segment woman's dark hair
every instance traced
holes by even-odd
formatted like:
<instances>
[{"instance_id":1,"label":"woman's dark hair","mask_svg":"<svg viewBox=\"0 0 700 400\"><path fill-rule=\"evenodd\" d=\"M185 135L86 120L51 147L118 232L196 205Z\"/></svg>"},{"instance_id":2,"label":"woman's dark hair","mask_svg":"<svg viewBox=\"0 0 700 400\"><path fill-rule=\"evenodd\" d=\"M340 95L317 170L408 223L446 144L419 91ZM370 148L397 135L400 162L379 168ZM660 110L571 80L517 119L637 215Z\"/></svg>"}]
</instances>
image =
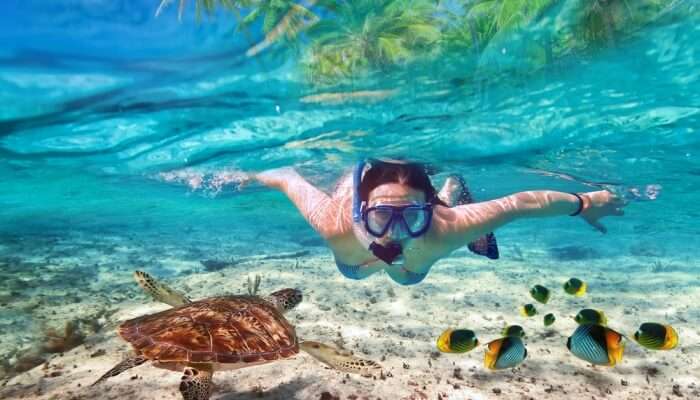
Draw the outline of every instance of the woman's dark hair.
<instances>
[{"instance_id":1,"label":"woman's dark hair","mask_svg":"<svg viewBox=\"0 0 700 400\"><path fill-rule=\"evenodd\" d=\"M443 201L439 199L438 194L431 182L429 175L429 170L427 166L423 164L414 162L370 160L371 167L365 173L359 186L360 201L368 201L369 193L376 187L386 183L399 183L404 184L416 190L424 191L427 202L434 204L446 205Z\"/></svg>"}]
</instances>

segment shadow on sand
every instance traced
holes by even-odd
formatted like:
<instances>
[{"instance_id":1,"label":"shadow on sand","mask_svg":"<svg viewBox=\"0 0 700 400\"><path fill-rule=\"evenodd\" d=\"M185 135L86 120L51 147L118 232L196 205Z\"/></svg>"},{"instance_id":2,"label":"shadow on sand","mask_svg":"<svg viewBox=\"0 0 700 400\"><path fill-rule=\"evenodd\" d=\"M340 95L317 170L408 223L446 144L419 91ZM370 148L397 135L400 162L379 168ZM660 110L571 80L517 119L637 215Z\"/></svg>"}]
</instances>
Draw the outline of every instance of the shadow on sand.
<instances>
[{"instance_id":1,"label":"shadow on sand","mask_svg":"<svg viewBox=\"0 0 700 400\"><path fill-rule=\"evenodd\" d=\"M217 400L246 400L259 399L263 398L267 400L290 400L297 399L296 394L299 391L309 384L308 380L307 380L297 378L289 382L280 384L263 391L261 390L238 391L234 390L225 393L221 392L228 389L221 388L211 397Z\"/></svg>"}]
</instances>

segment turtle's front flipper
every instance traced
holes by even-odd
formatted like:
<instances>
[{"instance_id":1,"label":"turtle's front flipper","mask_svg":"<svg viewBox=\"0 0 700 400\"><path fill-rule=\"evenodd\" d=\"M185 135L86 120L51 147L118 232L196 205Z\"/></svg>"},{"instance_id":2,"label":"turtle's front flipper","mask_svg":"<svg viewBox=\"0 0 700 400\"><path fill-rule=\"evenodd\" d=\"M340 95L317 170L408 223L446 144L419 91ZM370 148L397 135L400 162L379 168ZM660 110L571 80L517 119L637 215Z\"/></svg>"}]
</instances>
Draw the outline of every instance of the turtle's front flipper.
<instances>
[{"instance_id":1,"label":"turtle's front flipper","mask_svg":"<svg viewBox=\"0 0 700 400\"><path fill-rule=\"evenodd\" d=\"M133 272L134 278L141 287L151 296L156 300L170 305L176 307L186 304L191 303L191 300L184 295L178 292L166 285L156 280L147 273L138 270Z\"/></svg>"},{"instance_id":2,"label":"turtle's front flipper","mask_svg":"<svg viewBox=\"0 0 700 400\"><path fill-rule=\"evenodd\" d=\"M185 367L179 388L184 400L208 400L210 397L213 389L212 378L213 373L211 367L207 368L200 365L196 368L192 367Z\"/></svg>"},{"instance_id":3,"label":"turtle's front flipper","mask_svg":"<svg viewBox=\"0 0 700 400\"><path fill-rule=\"evenodd\" d=\"M109 378L117 375L123 372L128 369L135 367L142 364L149 359L145 357L141 356L133 356L135 357L130 357L120 362L107 372L91 385L92 386L96 385Z\"/></svg>"},{"instance_id":4,"label":"turtle's front flipper","mask_svg":"<svg viewBox=\"0 0 700 400\"><path fill-rule=\"evenodd\" d=\"M301 349L321 362L337 370L345 372L359 374L366 377L380 376L382 369L381 365L371 360L364 359L353 356L352 353L338 349L329 345L313 341L303 341L299 344Z\"/></svg>"}]
</instances>

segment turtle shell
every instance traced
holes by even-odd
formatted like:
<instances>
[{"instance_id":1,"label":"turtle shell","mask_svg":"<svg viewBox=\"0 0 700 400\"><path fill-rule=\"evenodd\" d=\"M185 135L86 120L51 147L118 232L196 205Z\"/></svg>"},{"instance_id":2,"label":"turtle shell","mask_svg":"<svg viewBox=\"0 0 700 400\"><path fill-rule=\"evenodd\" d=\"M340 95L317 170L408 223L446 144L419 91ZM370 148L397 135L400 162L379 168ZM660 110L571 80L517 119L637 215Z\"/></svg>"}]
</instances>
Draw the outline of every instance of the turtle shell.
<instances>
[{"instance_id":1,"label":"turtle shell","mask_svg":"<svg viewBox=\"0 0 700 400\"><path fill-rule=\"evenodd\" d=\"M159 363L219 363L223 364L246 363L260 363L293 356L299 352L298 340L294 328L274 306L258 296L224 296L200 300L175 308L129 320L121 324L118 329L119 335L133 346L139 354Z\"/></svg>"}]
</instances>

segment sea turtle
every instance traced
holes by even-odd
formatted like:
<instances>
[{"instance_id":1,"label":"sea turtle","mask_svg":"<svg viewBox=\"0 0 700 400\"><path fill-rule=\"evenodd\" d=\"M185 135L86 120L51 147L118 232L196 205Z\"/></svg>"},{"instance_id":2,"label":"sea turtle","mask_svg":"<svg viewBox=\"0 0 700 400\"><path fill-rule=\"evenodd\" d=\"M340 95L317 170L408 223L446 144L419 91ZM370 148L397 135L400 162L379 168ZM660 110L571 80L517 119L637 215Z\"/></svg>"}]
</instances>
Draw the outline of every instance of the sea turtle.
<instances>
[{"instance_id":1,"label":"sea turtle","mask_svg":"<svg viewBox=\"0 0 700 400\"><path fill-rule=\"evenodd\" d=\"M253 295L249 285L249 294L221 296L192 301L184 295L157 281L144 272L136 271L134 276L140 286L154 298L175 307L164 311L129 320L121 324L118 329L119 335L133 346L136 354L120 362L96 381L95 385L126 370L149 361L156 367L183 372L179 389L185 400L208 400L213 389L212 378L214 371L236 369L270 362L294 356L301 349L321 362L337 370L369 376L375 376L381 373L381 366L373 361L355 357L350 353L319 342L298 340L294 327L281 315L296 306L302 299L301 291L294 289L283 289L264 296Z\"/></svg>"}]
</instances>

